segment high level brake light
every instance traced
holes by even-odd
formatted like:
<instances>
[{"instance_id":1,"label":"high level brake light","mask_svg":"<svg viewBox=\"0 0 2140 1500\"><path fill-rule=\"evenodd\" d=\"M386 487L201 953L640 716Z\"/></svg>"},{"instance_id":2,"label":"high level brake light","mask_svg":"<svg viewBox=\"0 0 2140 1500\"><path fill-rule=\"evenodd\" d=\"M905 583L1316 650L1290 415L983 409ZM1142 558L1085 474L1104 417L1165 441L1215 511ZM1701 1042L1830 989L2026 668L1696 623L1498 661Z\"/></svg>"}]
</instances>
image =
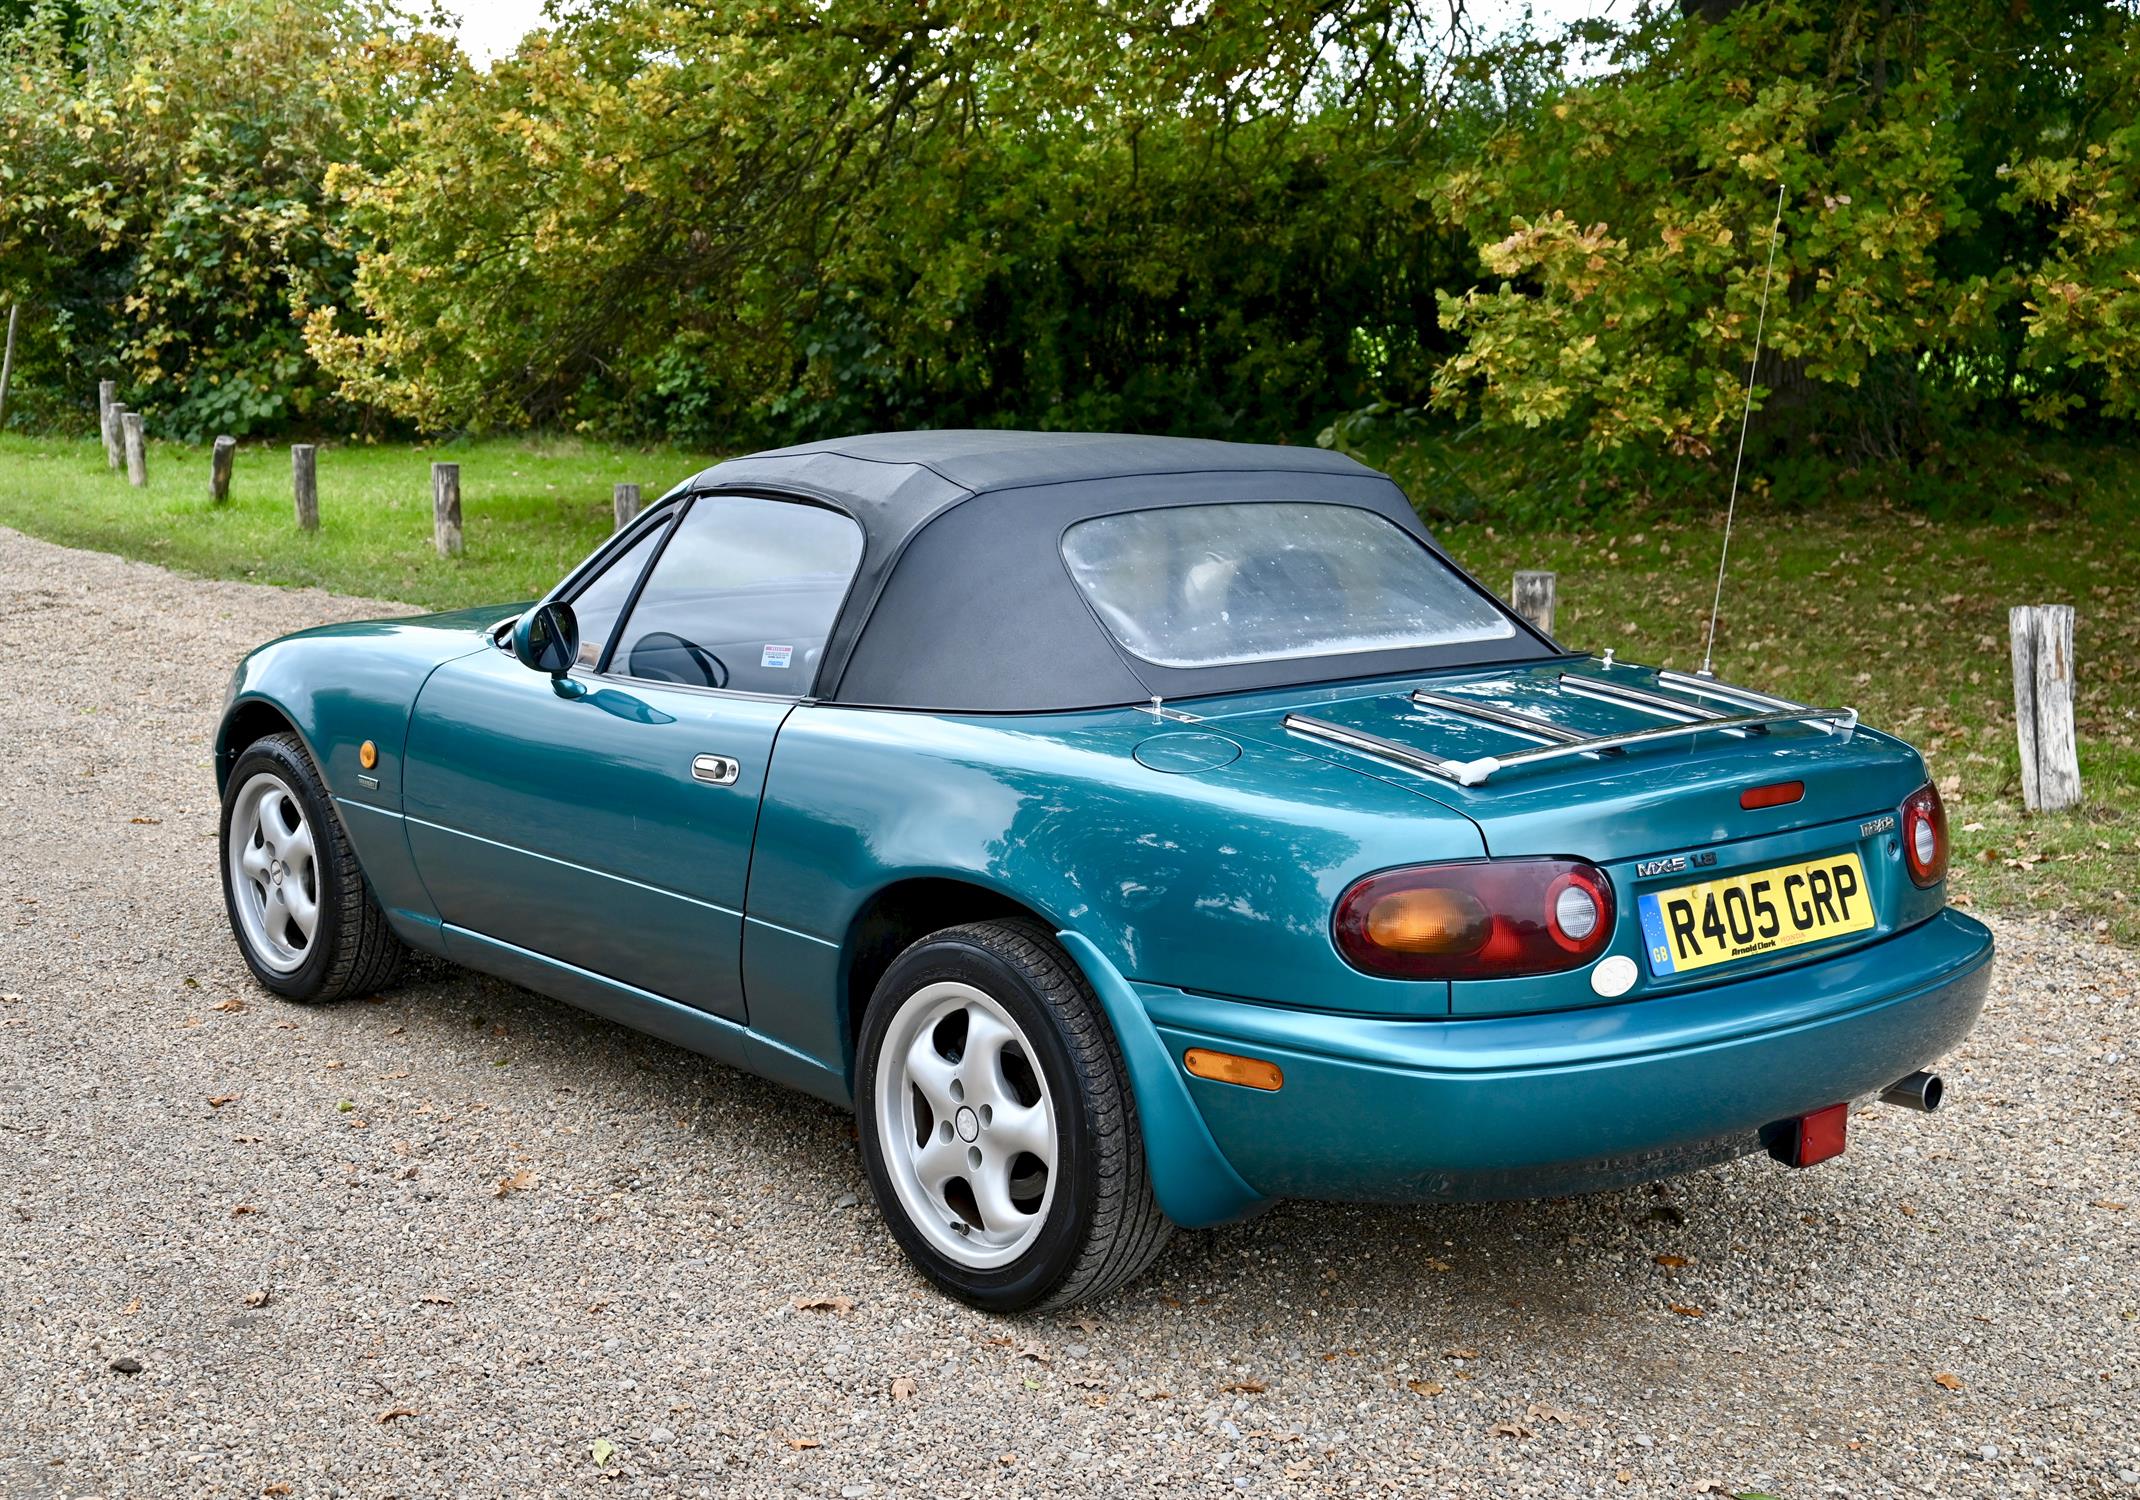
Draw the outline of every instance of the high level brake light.
<instances>
[{"instance_id":1,"label":"high level brake light","mask_svg":"<svg viewBox=\"0 0 2140 1500\"><path fill-rule=\"evenodd\" d=\"M1348 889L1336 905L1333 928L1337 948L1354 967L1379 976L1425 979L1471 979L1551 974L1582 967L1601 955L1613 934L1614 899L1609 879L1596 867L1576 860L1514 859L1409 867L1367 876Z\"/></svg>"}]
</instances>

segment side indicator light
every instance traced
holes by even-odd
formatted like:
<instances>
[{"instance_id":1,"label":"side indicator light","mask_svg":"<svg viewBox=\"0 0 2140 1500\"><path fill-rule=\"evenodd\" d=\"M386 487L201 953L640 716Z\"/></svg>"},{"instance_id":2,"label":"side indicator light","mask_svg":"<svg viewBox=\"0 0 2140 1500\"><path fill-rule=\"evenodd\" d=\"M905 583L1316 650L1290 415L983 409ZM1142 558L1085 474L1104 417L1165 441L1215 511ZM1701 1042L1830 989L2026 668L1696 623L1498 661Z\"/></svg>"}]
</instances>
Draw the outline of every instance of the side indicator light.
<instances>
[{"instance_id":1,"label":"side indicator light","mask_svg":"<svg viewBox=\"0 0 2140 1500\"><path fill-rule=\"evenodd\" d=\"M1847 1100L1803 1116L1796 1121L1791 1166L1802 1168L1814 1165L1845 1153L1849 1107Z\"/></svg>"},{"instance_id":2,"label":"side indicator light","mask_svg":"<svg viewBox=\"0 0 2140 1500\"><path fill-rule=\"evenodd\" d=\"M1282 1086L1283 1076L1280 1067L1268 1061L1200 1048L1190 1048L1184 1056L1184 1066L1189 1073L1195 1076L1266 1091L1276 1091Z\"/></svg>"},{"instance_id":3,"label":"side indicator light","mask_svg":"<svg viewBox=\"0 0 2140 1500\"><path fill-rule=\"evenodd\" d=\"M1805 787L1802 781L1794 780L1753 787L1742 791L1739 799L1742 809L1752 810L1794 804L1803 799Z\"/></svg>"},{"instance_id":4,"label":"side indicator light","mask_svg":"<svg viewBox=\"0 0 2140 1500\"><path fill-rule=\"evenodd\" d=\"M364 770L370 770L376 767L378 756L376 744L368 739L359 746L358 757L360 765Z\"/></svg>"}]
</instances>

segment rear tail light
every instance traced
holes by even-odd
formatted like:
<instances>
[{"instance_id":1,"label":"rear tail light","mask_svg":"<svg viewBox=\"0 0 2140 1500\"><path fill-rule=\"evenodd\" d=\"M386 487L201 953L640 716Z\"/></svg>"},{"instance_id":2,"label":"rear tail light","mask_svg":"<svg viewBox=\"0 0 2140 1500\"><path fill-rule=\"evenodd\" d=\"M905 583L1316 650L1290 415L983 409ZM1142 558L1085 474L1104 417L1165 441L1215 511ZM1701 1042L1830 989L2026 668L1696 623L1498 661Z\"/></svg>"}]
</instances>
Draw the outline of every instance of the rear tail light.
<instances>
[{"instance_id":1,"label":"rear tail light","mask_svg":"<svg viewBox=\"0 0 2140 1500\"><path fill-rule=\"evenodd\" d=\"M1903 849L1912 879L1919 887L1930 887L1939 883L1947 873L1949 854L1947 822L1942 801L1936 786L1928 783L1908 798L1901 807Z\"/></svg>"},{"instance_id":2,"label":"rear tail light","mask_svg":"<svg viewBox=\"0 0 2140 1500\"><path fill-rule=\"evenodd\" d=\"M1339 900L1334 917L1335 944L1350 964L1368 973L1398 978L1467 979L1549 974L1582 967L1601 955L1613 934L1614 900L1610 882L1600 869L1579 861L1546 859L1469 862L1398 869L1368 876L1352 885Z\"/></svg>"}]
</instances>

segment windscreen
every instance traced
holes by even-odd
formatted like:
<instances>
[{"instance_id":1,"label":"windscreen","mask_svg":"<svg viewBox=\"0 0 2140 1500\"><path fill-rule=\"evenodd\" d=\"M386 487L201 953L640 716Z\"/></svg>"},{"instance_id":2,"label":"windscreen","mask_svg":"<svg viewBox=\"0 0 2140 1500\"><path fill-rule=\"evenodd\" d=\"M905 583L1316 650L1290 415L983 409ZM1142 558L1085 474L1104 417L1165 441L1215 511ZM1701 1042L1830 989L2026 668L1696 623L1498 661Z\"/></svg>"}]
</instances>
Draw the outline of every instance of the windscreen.
<instances>
[{"instance_id":1,"label":"windscreen","mask_svg":"<svg viewBox=\"0 0 2140 1500\"><path fill-rule=\"evenodd\" d=\"M1501 640L1517 634L1511 619L1420 542L1390 520L1360 507L1321 503L1263 502L1167 507L1088 519L1069 528L1061 546L1071 574L1106 626L1128 652L1158 666L1191 668Z\"/></svg>"}]
</instances>

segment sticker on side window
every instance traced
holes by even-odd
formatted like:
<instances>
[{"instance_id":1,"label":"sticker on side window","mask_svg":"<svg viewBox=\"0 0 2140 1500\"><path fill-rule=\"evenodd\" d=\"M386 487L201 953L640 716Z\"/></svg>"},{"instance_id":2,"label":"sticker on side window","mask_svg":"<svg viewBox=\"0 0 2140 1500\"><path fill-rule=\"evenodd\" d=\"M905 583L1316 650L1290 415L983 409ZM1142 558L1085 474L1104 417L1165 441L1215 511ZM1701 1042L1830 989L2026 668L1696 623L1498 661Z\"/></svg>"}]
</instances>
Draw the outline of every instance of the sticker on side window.
<instances>
[{"instance_id":1,"label":"sticker on side window","mask_svg":"<svg viewBox=\"0 0 2140 1500\"><path fill-rule=\"evenodd\" d=\"M768 644L763 647L761 657L761 667L766 668L786 669L790 667L793 647L785 644Z\"/></svg>"}]
</instances>

